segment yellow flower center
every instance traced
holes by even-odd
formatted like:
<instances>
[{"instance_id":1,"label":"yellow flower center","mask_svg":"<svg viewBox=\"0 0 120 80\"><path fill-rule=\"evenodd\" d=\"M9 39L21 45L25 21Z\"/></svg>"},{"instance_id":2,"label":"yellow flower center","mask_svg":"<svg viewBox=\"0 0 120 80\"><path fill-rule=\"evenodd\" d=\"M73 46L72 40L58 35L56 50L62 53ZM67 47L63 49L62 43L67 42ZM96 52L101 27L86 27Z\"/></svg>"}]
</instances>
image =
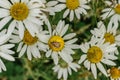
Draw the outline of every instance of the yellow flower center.
<instances>
[{"instance_id":1,"label":"yellow flower center","mask_svg":"<svg viewBox=\"0 0 120 80\"><path fill-rule=\"evenodd\" d=\"M114 11L118 14L120 14L120 4L118 4L114 9Z\"/></svg>"},{"instance_id":2,"label":"yellow flower center","mask_svg":"<svg viewBox=\"0 0 120 80\"><path fill-rule=\"evenodd\" d=\"M109 33L107 33L104 35L105 41L106 42L110 42L110 44L113 44L115 42L115 38L113 34Z\"/></svg>"},{"instance_id":3,"label":"yellow flower center","mask_svg":"<svg viewBox=\"0 0 120 80\"><path fill-rule=\"evenodd\" d=\"M62 38L59 36L53 36L49 39L48 43L49 47L54 51L58 51L62 50L64 46L64 42L63 38Z\"/></svg>"},{"instance_id":4,"label":"yellow flower center","mask_svg":"<svg viewBox=\"0 0 120 80\"><path fill-rule=\"evenodd\" d=\"M87 59L92 63L97 63L101 61L103 55L102 51L99 47L95 46L92 46L92 47L88 49L87 55Z\"/></svg>"},{"instance_id":5,"label":"yellow flower center","mask_svg":"<svg viewBox=\"0 0 120 80\"><path fill-rule=\"evenodd\" d=\"M24 35L23 42L28 45L32 45L36 43L38 40L38 38L37 37L33 37L27 30L24 32Z\"/></svg>"},{"instance_id":6,"label":"yellow flower center","mask_svg":"<svg viewBox=\"0 0 120 80\"><path fill-rule=\"evenodd\" d=\"M28 17L29 11L29 10L26 4L24 3L15 3L11 6L10 10L10 14L14 19L19 21L22 20L26 19Z\"/></svg>"},{"instance_id":7,"label":"yellow flower center","mask_svg":"<svg viewBox=\"0 0 120 80\"><path fill-rule=\"evenodd\" d=\"M114 67L110 69L110 75L113 79L117 79L120 78L120 69Z\"/></svg>"},{"instance_id":8,"label":"yellow flower center","mask_svg":"<svg viewBox=\"0 0 120 80\"><path fill-rule=\"evenodd\" d=\"M79 0L66 0L66 4L67 8L68 8L72 10L77 9L75 8L79 7L79 3L80 5Z\"/></svg>"}]
</instances>

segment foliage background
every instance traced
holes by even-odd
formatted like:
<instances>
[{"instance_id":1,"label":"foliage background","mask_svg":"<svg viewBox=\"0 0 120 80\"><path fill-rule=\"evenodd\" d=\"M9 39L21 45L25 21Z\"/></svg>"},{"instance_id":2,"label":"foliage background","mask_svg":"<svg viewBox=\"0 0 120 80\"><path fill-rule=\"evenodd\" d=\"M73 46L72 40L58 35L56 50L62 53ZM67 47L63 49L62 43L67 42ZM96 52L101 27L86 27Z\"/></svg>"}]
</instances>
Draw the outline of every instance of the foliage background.
<instances>
[{"instance_id":1,"label":"foliage background","mask_svg":"<svg viewBox=\"0 0 120 80\"><path fill-rule=\"evenodd\" d=\"M44 57L45 53L43 51L42 54L42 58L38 59L34 59L30 61L26 58L26 56L25 54L22 58L18 58L18 54L16 51L16 54L14 56L16 60L15 62L11 62L4 60L4 62L7 68L7 71L5 72L0 73L0 80L57 80L57 74L53 72L52 68L53 68L54 65L52 59ZM79 21L77 18L73 19L75 20L71 22L70 23L68 18L64 19L62 17L64 11L59 12L61 13L56 13L56 15L54 16L48 16L49 20L51 24L55 24L52 26L53 30L55 26L58 22L58 21L62 19L65 20L66 24L70 24L68 33L70 32L74 32L78 35L76 36L78 39L77 44L80 44L86 41L89 41L91 36L90 30L96 27L98 21L103 20L100 18L101 12L101 10L105 8L105 5L104 0L91 0L90 4L89 4L91 8L88 12L88 15L81 15L81 19ZM81 68L76 72L73 71L71 76L68 77L68 80L95 80L93 77L93 76L86 68L85 69L81 63ZM81 50L75 50L76 54L74 55L73 56L75 61L78 61L82 53ZM109 80L111 79L107 78L100 73L98 73L98 78L97 80ZM118 56L118 60L116 62L119 67L120 63L120 53ZM103 21L106 24L106 26L109 21L109 19L105 19L107 20ZM17 44L16 46L13 50L15 51L17 47ZM118 33L120 33L120 30L118 30ZM43 27L46 29L46 26ZM105 66L103 67L107 67L109 66ZM51 0L46 0L49 1ZM120 47L119 50L120 52ZM6 26L7 28L7 25Z\"/></svg>"}]
</instances>

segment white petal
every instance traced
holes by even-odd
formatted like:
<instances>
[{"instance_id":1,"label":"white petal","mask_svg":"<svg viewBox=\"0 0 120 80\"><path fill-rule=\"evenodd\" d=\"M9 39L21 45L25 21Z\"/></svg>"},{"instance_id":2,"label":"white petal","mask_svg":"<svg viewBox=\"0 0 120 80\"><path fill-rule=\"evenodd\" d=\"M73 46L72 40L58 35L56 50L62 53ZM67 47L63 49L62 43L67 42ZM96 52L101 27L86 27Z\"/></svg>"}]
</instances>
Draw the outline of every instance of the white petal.
<instances>
[{"instance_id":1,"label":"white petal","mask_svg":"<svg viewBox=\"0 0 120 80\"><path fill-rule=\"evenodd\" d=\"M10 16L3 18L0 22L0 30L12 19L11 16Z\"/></svg>"},{"instance_id":2,"label":"white petal","mask_svg":"<svg viewBox=\"0 0 120 80\"><path fill-rule=\"evenodd\" d=\"M73 44L74 43L79 39L75 38L73 39L72 39L68 41L65 42L65 44Z\"/></svg>"},{"instance_id":3,"label":"white petal","mask_svg":"<svg viewBox=\"0 0 120 80\"><path fill-rule=\"evenodd\" d=\"M1 36L0 39L0 45L1 45L8 41L10 37L10 35L3 35L5 36Z\"/></svg>"},{"instance_id":4,"label":"white petal","mask_svg":"<svg viewBox=\"0 0 120 80\"><path fill-rule=\"evenodd\" d=\"M13 4L17 2L20 2L20 0L11 0L11 1Z\"/></svg>"},{"instance_id":5,"label":"white petal","mask_svg":"<svg viewBox=\"0 0 120 80\"><path fill-rule=\"evenodd\" d=\"M20 42L18 46L17 51L18 52L22 49L23 43L24 42Z\"/></svg>"},{"instance_id":6,"label":"white petal","mask_svg":"<svg viewBox=\"0 0 120 80\"><path fill-rule=\"evenodd\" d=\"M57 4L55 7L55 11L58 12L59 12L66 8L66 5L64 4Z\"/></svg>"},{"instance_id":7,"label":"white petal","mask_svg":"<svg viewBox=\"0 0 120 80\"><path fill-rule=\"evenodd\" d=\"M85 53L84 56L83 54L78 62L80 65L87 57L87 55Z\"/></svg>"},{"instance_id":8,"label":"white petal","mask_svg":"<svg viewBox=\"0 0 120 80\"><path fill-rule=\"evenodd\" d=\"M70 12L70 21L72 21L74 17L74 13L72 9Z\"/></svg>"},{"instance_id":9,"label":"white petal","mask_svg":"<svg viewBox=\"0 0 120 80\"><path fill-rule=\"evenodd\" d=\"M23 2L27 4L28 2L28 0L21 0L21 2Z\"/></svg>"},{"instance_id":10,"label":"white petal","mask_svg":"<svg viewBox=\"0 0 120 80\"><path fill-rule=\"evenodd\" d=\"M0 16L0 18L6 17L10 15L9 10L0 8L0 13L1 11Z\"/></svg>"},{"instance_id":11,"label":"white petal","mask_svg":"<svg viewBox=\"0 0 120 80\"><path fill-rule=\"evenodd\" d=\"M75 13L77 18L80 19L80 14L78 9L75 9Z\"/></svg>"},{"instance_id":12,"label":"white petal","mask_svg":"<svg viewBox=\"0 0 120 80\"><path fill-rule=\"evenodd\" d=\"M50 56L52 52L52 50L50 50L46 53L46 57L50 57Z\"/></svg>"},{"instance_id":13,"label":"white petal","mask_svg":"<svg viewBox=\"0 0 120 80\"><path fill-rule=\"evenodd\" d=\"M49 35L39 34L37 34L37 36L39 39L41 41L45 43L48 43L48 41L50 37Z\"/></svg>"},{"instance_id":14,"label":"white petal","mask_svg":"<svg viewBox=\"0 0 120 80\"><path fill-rule=\"evenodd\" d=\"M0 58L0 66L5 72L6 70L6 68L2 60Z\"/></svg>"},{"instance_id":15,"label":"white petal","mask_svg":"<svg viewBox=\"0 0 120 80\"><path fill-rule=\"evenodd\" d=\"M68 67L68 72L71 76L72 73L71 69L72 68Z\"/></svg>"},{"instance_id":16,"label":"white petal","mask_svg":"<svg viewBox=\"0 0 120 80\"><path fill-rule=\"evenodd\" d=\"M10 3L8 0L0 0L0 6L7 9L10 9L11 4Z\"/></svg>"},{"instance_id":17,"label":"white petal","mask_svg":"<svg viewBox=\"0 0 120 80\"><path fill-rule=\"evenodd\" d=\"M20 52L18 56L19 58L23 56L27 48L27 45L24 45Z\"/></svg>"},{"instance_id":18,"label":"white petal","mask_svg":"<svg viewBox=\"0 0 120 80\"><path fill-rule=\"evenodd\" d=\"M68 8L64 13L63 16L63 18L66 18L68 15L70 11Z\"/></svg>"},{"instance_id":19,"label":"white petal","mask_svg":"<svg viewBox=\"0 0 120 80\"><path fill-rule=\"evenodd\" d=\"M23 39L24 33L25 28L24 27L23 23L20 21L19 20L18 25L19 35L21 39Z\"/></svg>"},{"instance_id":20,"label":"white petal","mask_svg":"<svg viewBox=\"0 0 120 80\"><path fill-rule=\"evenodd\" d=\"M4 53L0 52L0 56L7 60L11 61L15 61L15 60L11 55Z\"/></svg>"},{"instance_id":21,"label":"white petal","mask_svg":"<svg viewBox=\"0 0 120 80\"><path fill-rule=\"evenodd\" d=\"M58 79L60 79L62 77L63 73L63 69L61 67L58 72Z\"/></svg>"},{"instance_id":22,"label":"white petal","mask_svg":"<svg viewBox=\"0 0 120 80\"><path fill-rule=\"evenodd\" d=\"M70 33L66 35L62 38L65 40L67 40L72 38L77 35L75 34L77 33Z\"/></svg>"},{"instance_id":23,"label":"white petal","mask_svg":"<svg viewBox=\"0 0 120 80\"><path fill-rule=\"evenodd\" d=\"M62 59L67 62L71 62L71 60L69 59L72 58L69 56L69 54L64 53L63 51L59 52L60 57L61 56ZM70 58L69 57L70 57Z\"/></svg>"},{"instance_id":24,"label":"white petal","mask_svg":"<svg viewBox=\"0 0 120 80\"><path fill-rule=\"evenodd\" d=\"M33 24L27 20L22 21L24 22L25 26L30 33L33 37L35 36L35 32L38 33L38 29L36 32L36 29L34 28L36 28L34 24Z\"/></svg>"},{"instance_id":25,"label":"white petal","mask_svg":"<svg viewBox=\"0 0 120 80\"><path fill-rule=\"evenodd\" d=\"M63 74L63 76L64 80L67 80L68 75L67 70L68 69L64 69Z\"/></svg>"},{"instance_id":26,"label":"white petal","mask_svg":"<svg viewBox=\"0 0 120 80\"><path fill-rule=\"evenodd\" d=\"M93 75L96 80L97 78L97 72L95 64L91 63L91 70Z\"/></svg>"},{"instance_id":27,"label":"white petal","mask_svg":"<svg viewBox=\"0 0 120 80\"><path fill-rule=\"evenodd\" d=\"M105 59L102 59L102 61L103 63L108 65L115 66L116 65L113 61Z\"/></svg>"},{"instance_id":28,"label":"white petal","mask_svg":"<svg viewBox=\"0 0 120 80\"><path fill-rule=\"evenodd\" d=\"M10 24L8 28L8 30L7 34L12 34L14 30L16 25L16 21L14 19Z\"/></svg>"},{"instance_id":29,"label":"white petal","mask_svg":"<svg viewBox=\"0 0 120 80\"><path fill-rule=\"evenodd\" d=\"M89 71L90 69L90 63L87 59L84 63L84 65Z\"/></svg>"},{"instance_id":30,"label":"white petal","mask_svg":"<svg viewBox=\"0 0 120 80\"><path fill-rule=\"evenodd\" d=\"M58 63L58 57L57 53L52 53L52 58L56 66Z\"/></svg>"},{"instance_id":31,"label":"white petal","mask_svg":"<svg viewBox=\"0 0 120 80\"><path fill-rule=\"evenodd\" d=\"M36 58L40 58L41 57L40 53L38 49L35 45L33 45L31 50L32 54L36 55L34 57Z\"/></svg>"},{"instance_id":32,"label":"white petal","mask_svg":"<svg viewBox=\"0 0 120 80\"><path fill-rule=\"evenodd\" d=\"M66 25L65 26L62 30L60 34L60 36L63 36L66 32L68 29L69 25L68 24Z\"/></svg>"},{"instance_id":33,"label":"white petal","mask_svg":"<svg viewBox=\"0 0 120 80\"><path fill-rule=\"evenodd\" d=\"M57 5L58 2L56 1L50 1L46 4L48 7Z\"/></svg>"},{"instance_id":34,"label":"white petal","mask_svg":"<svg viewBox=\"0 0 120 80\"><path fill-rule=\"evenodd\" d=\"M106 71L101 63L98 63L96 64L99 70L106 76L107 76L107 72Z\"/></svg>"},{"instance_id":35,"label":"white petal","mask_svg":"<svg viewBox=\"0 0 120 80\"><path fill-rule=\"evenodd\" d=\"M30 54L32 54L30 50L30 47L28 45L27 51L27 55L29 60L32 60L32 55Z\"/></svg>"}]
</instances>

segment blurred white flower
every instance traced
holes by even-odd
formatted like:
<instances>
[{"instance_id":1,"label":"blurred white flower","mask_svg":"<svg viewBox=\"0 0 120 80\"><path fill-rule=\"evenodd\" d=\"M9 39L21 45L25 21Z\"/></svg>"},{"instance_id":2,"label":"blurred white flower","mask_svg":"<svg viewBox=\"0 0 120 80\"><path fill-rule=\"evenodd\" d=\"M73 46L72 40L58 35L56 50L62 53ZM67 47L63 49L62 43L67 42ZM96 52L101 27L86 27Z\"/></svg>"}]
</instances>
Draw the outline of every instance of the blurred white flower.
<instances>
[{"instance_id":1,"label":"blurred white flower","mask_svg":"<svg viewBox=\"0 0 120 80\"><path fill-rule=\"evenodd\" d=\"M67 63L63 62L59 62L61 63L59 64L54 67L53 68L54 72L57 72L58 74L58 79L62 78L63 76L63 80L67 80L68 77L68 73L70 76L72 74L72 70L75 70L73 71L77 72L77 69L81 67L76 63L72 62Z\"/></svg>"},{"instance_id":2,"label":"blurred white flower","mask_svg":"<svg viewBox=\"0 0 120 80\"><path fill-rule=\"evenodd\" d=\"M64 15L63 13L63 18L66 18L69 14L69 17L70 21L74 21L73 20L76 14L76 16L79 20L80 18L80 14L85 14L86 16L87 12L86 9L90 9L90 7L86 4L91 0L57 0L53 1L49 1L48 3L51 7L51 5L54 5L54 12L62 12L60 11L65 10Z\"/></svg>"},{"instance_id":3,"label":"blurred white flower","mask_svg":"<svg viewBox=\"0 0 120 80\"><path fill-rule=\"evenodd\" d=\"M108 8L106 8L102 10L102 14L103 13L101 16L103 20L107 18L110 18L110 23L114 24L115 26L119 26L118 25L120 21L120 0L110 0L112 1L108 0L104 2L110 7Z\"/></svg>"},{"instance_id":4,"label":"blurred white flower","mask_svg":"<svg viewBox=\"0 0 120 80\"><path fill-rule=\"evenodd\" d=\"M6 68L1 58L3 58L10 61L15 61L14 57L12 56L11 55L15 53L15 52L10 49L14 47L14 44L6 43L8 40L10 36L11 35L6 34L6 30L2 30L4 31L0 32L0 72L1 72L3 71L1 70L6 71Z\"/></svg>"},{"instance_id":5,"label":"blurred white flower","mask_svg":"<svg viewBox=\"0 0 120 80\"><path fill-rule=\"evenodd\" d=\"M109 69L108 70L108 74L111 80L120 80L120 67L116 68L117 67L113 67Z\"/></svg>"}]
</instances>

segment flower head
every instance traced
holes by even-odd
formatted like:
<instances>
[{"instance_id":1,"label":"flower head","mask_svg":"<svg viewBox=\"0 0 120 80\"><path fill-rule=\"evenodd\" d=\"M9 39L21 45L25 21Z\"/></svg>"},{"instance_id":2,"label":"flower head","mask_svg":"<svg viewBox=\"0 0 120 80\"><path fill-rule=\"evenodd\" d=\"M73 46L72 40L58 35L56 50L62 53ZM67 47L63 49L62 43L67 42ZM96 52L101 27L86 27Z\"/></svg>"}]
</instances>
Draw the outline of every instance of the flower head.
<instances>
[{"instance_id":1,"label":"flower head","mask_svg":"<svg viewBox=\"0 0 120 80\"><path fill-rule=\"evenodd\" d=\"M110 18L110 23L115 24L113 25L118 26L118 24L120 20L120 0L113 0L113 2L109 0L105 1L105 2L109 7L102 10L103 14L101 16L103 19Z\"/></svg>"},{"instance_id":2,"label":"flower head","mask_svg":"<svg viewBox=\"0 0 120 80\"><path fill-rule=\"evenodd\" d=\"M63 13L63 18L66 18L69 14L69 18L71 22L74 18L75 17L74 14L74 12L76 16L79 20L80 18L80 14L85 14L86 16L87 12L86 9L90 9L90 7L86 4L91 0L58 0L56 1L50 1L49 3L55 4L54 5L54 12L59 12L63 10L65 10L64 15Z\"/></svg>"},{"instance_id":3,"label":"flower head","mask_svg":"<svg viewBox=\"0 0 120 80\"><path fill-rule=\"evenodd\" d=\"M44 37L48 36L48 32L47 31L43 31L42 28L40 29L38 34L35 34L37 35L33 37L27 30L25 30L23 39L20 39L18 35L18 30L16 30L12 33L14 33L11 37L9 41L12 43L19 43L17 50L18 53L19 51L19 57L22 57L26 52L27 54L27 56L29 60L31 60L33 55L34 58L40 58L41 56L40 51L46 51L47 49L47 45L44 44L45 38ZM40 38L38 37L42 37L42 39Z\"/></svg>"},{"instance_id":4,"label":"flower head","mask_svg":"<svg viewBox=\"0 0 120 80\"><path fill-rule=\"evenodd\" d=\"M108 69L108 73L111 79L112 80L120 80L120 68L115 67L111 67L113 68Z\"/></svg>"},{"instance_id":5,"label":"flower head","mask_svg":"<svg viewBox=\"0 0 120 80\"><path fill-rule=\"evenodd\" d=\"M54 32L52 32L50 24L48 25L50 26L48 26L50 30L49 29L50 35L48 38L48 41L46 42L48 45L49 49L46 53L46 57L47 57L51 56L54 61L54 62L57 66L59 59L60 58L61 58L65 61L67 62L71 62L73 59L71 55L72 54L74 54L74 51L71 49L77 49L80 47L76 44L74 44L77 40L77 38L72 38L77 34L73 33L70 33L66 35L64 34L67 32L68 28L69 25L67 24L66 26L65 22L60 20L57 25L57 27L52 31Z\"/></svg>"},{"instance_id":6,"label":"flower head","mask_svg":"<svg viewBox=\"0 0 120 80\"><path fill-rule=\"evenodd\" d=\"M67 80L68 76L68 74L71 75L72 74L72 70L75 70L73 71L77 72L77 69L81 67L77 64L73 62L71 62L67 63L63 61L61 62L57 65L54 67L53 68L54 72L57 72L58 74L58 79L62 78L63 76L63 80Z\"/></svg>"},{"instance_id":7,"label":"flower head","mask_svg":"<svg viewBox=\"0 0 120 80\"><path fill-rule=\"evenodd\" d=\"M0 13L1 11L0 16L1 19L0 24L1 25L0 30L9 22L11 23L8 26L8 33L10 34L14 31L15 27L19 30L19 35L22 40L24 35L25 29L29 30L28 31L32 36L36 36L34 35L39 32L38 30L38 26L36 25L43 25L43 20L44 22L43 17L45 16L41 9L45 6L44 5L41 1L37 0L8 0L10 1L6 0L1 0L0 3L0 8L1 6Z\"/></svg>"},{"instance_id":8,"label":"flower head","mask_svg":"<svg viewBox=\"0 0 120 80\"><path fill-rule=\"evenodd\" d=\"M82 55L79 61L79 65L80 64L83 62L84 62L84 66L89 70L91 69L93 75L96 80L97 76L97 67L106 77L107 75L107 73L102 64L102 63L108 65L112 65L112 66L116 65L112 60L118 59L117 58L117 57L108 53L113 52L116 50L115 44L110 45L109 43L104 43L105 40L103 39L99 39L93 36L92 37L90 41L90 42L87 43L87 41L85 44L81 44L80 47L81 49L85 54Z\"/></svg>"}]
</instances>

